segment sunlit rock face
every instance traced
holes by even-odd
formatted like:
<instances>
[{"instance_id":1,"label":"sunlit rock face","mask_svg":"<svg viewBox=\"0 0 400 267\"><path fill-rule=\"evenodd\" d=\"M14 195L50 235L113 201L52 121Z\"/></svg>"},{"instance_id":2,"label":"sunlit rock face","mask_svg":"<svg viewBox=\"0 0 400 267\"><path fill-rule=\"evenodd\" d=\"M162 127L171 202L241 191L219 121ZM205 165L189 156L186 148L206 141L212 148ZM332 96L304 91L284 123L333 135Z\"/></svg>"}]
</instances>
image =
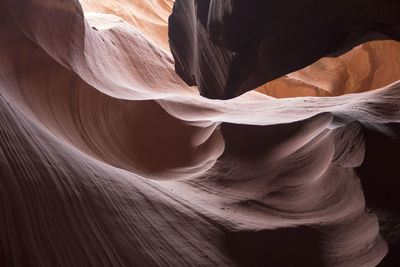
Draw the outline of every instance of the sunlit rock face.
<instances>
[{"instance_id":1,"label":"sunlit rock face","mask_svg":"<svg viewBox=\"0 0 400 267\"><path fill-rule=\"evenodd\" d=\"M141 1L108 0L104 1L90 0L82 0L81 3L84 12L92 12L110 14L114 14L126 21L141 31L147 36L151 36L151 40L155 42L165 50L169 51L169 46L167 36L168 25L167 21L172 9L174 0L163 0Z\"/></svg>"},{"instance_id":2,"label":"sunlit rock face","mask_svg":"<svg viewBox=\"0 0 400 267\"><path fill-rule=\"evenodd\" d=\"M197 88L188 86L179 76L185 69L176 69L168 47L167 23L173 2L167 0L149 1L5 0L0 3L0 266L319 266L396 266L399 262L399 217L400 84L398 80L398 41L376 41L363 44L338 57L324 58L296 72L291 72L256 89L268 94L251 91L230 100L212 100L199 96ZM188 64L216 88L223 88L226 70L230 60L212 40L184 38L191 28L202 32L207 28L195 27L190 22L203 23L206 18L193 12L207 7L208 1L199 1L198 7L192 6L183 15L189 22L177 32L170 26L171 51L185 53L197 45L201 51L216 55L205 63L216 68L214 74L196 62ZM211 10L218 15L227 1L215 1ZM176 9L193 1L175 2ZM291 20L280 11L282 23ZM248 71L248 65L243 63L238 70ZM335 97L289 97L302 95Z\"/></svg>"},{"instance_id":3,"label":"sunlit rock face","mask_svg":"<svg viewBox=\"0 0 400 267\"><path fill-rule=\"evenodd\" d=\"M325 57L305 68L282 77L258 87L256 90L269 95L280 98L302 96L335 96L352 93L358 93L380 88L386 85L394 82L400 79L400 42L391 41L371 41L358 46L338 57Z\"/></svg>"},{"instance_id":4,"label":"sunlit rock face","mask_svg":"<svg viewBox=\"0 0 400 267\"><path fill-rule=\"evenodd\" d=\"M201 94L206 97L223 99L232 98L292 72L306 67L324 56L336 56L368 40L392 39L399 40L400 24L398 17L400 10L400 2L391 0L381 1L372 0L366 1L343 0L339 3L330 1L322 3L314 0L270 1L259 0L248 2L239 0L221 1L199 1L195 0L185 1L177 0L175 4L173 13L169 20L171 50L174 55L177 73L188 85L197 85ZM328 95L338 95L329 91L318 87ZM300 95L304 95L306 89L298 89ZM281 80L281 84L286 82Z\"/></svg>"}]
</instances>

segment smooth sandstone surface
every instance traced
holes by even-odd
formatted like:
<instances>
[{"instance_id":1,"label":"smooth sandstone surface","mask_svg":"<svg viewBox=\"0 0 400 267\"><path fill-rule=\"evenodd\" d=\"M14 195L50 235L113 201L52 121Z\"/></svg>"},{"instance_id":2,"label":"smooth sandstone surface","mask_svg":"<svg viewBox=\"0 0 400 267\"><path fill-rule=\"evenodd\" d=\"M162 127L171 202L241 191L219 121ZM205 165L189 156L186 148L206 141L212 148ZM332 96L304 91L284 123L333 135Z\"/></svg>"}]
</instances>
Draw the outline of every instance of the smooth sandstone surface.
<instances>
[{"instance_id":1,"label":"smooth sandstone surface","mask_svg":"<svg viewBox=\"0 0 400 267\"><path fill-rule=\"evenodd\" d=\"M0 266L334 266L385 266L398 262L399 236L399 179L400 89L396 71L390 72L389 57L396 54L398 43L393 41L364 44L352 57L374 59L362 66L350 66L354 60L345 53L337 63L323 61L305 70L287 75L293 83L301 87L305 83L324 90L335 97L303 97L279 99L253 91L231 100L211 100L200 96L196 88L190 87L175 73L173 57L168 53L166 26L171 1L105 1L7 0L0 3ZM337 65L358 74L350 77L341 74ZM338 73L335 80L327 73ZM339 92L361 93L343 95Z\"/></svg>"}]
</instances>

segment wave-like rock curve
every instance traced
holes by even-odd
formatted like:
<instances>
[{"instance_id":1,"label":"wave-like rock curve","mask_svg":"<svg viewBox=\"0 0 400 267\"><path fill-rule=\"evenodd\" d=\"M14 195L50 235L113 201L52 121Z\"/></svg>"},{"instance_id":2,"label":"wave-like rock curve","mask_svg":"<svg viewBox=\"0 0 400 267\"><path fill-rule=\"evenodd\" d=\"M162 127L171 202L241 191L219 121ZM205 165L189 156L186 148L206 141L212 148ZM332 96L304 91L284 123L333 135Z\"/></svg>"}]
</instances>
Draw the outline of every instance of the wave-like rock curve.
<instances>
[{"instance_id":1,"label":"wave-like rock curve","mask_svg":"<svg viewBox=\"0 0 400 267\"><path fill-rule=\"evenodd\" d=\"M396 172L399 147L400 84L396 82L374 91L323 98L310 97L277 99L253 91L228 101L205 99L181 80L175 72L171 55L163 48L166 38L159 34L153 41L151 28L137 28L113 15L84 13L78 0L40 1L11 0L0 2L0 63L0 167L0 232L0 262L6 266L250 266L269 264L273 266L375 266L389 253L385 260L396 261L398 214ZM389 155L387 160L380 159L382 151ZM90 10L90 0L82 3ZM392 201L382 201L383 195Z\"/></svg>"}]
</instances>

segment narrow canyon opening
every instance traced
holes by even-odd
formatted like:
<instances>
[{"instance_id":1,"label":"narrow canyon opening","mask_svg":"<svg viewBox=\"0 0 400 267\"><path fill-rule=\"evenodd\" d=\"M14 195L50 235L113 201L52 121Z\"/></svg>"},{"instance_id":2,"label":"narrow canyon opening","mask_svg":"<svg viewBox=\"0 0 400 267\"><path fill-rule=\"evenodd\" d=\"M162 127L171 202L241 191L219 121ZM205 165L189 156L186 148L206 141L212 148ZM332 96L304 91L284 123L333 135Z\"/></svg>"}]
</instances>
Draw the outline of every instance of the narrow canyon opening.
<instances>
[{"instance_id":1,"label":"narrow canyon opening","mask_svg":"<svg viewBox=\"0 0 400 267\"><path fill-rule=\"evenodd\" d=\"M322 58L314 63L302 69L283 76L256 88L255 91L277 98L304 97L308 96L317 97L329 97L368 91L384 87L400 79L400 43L392 40L378 40L364 43L339 56ZM116 15L140 30L145 35L149 36L161 47L170 53L167 24L168 18L172 11L174 0L162 1L133 1L129 2L117 0L111 0L98 2L93 0L80 0L84 12L95 12Z\"/></svg>"}]
</instances>

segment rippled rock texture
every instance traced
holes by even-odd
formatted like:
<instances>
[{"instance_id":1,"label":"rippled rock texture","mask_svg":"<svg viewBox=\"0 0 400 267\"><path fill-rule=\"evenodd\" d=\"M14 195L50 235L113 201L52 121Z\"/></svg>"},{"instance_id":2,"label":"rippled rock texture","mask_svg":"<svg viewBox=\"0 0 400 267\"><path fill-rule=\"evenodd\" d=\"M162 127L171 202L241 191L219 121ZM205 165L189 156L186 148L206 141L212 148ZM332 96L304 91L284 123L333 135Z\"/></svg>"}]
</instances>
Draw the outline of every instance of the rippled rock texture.
<instances>
[{"instance_id":1,"label":"rippled rock texture","mask_svg":"<svg viewBox=\"0 0 400 267\"><path fill-rule=\"evenodd\" d=\"M400 84L397 80L398 41L367 43L332 63L327 58L275 84L289 92L301 88L299 95L314 92L311 96L279 99L253 91L230 100L211 100L200 96L196 88L188 86L175 71L173 58L168 49L167 22L173 3L168 0L146 1L108 1L4 0L0 5L0 266L376 266L395 266L399 261L399 158ZM195 27L189 23L205 23L204 13L193 11L209 7L206 0L187 9L187 28L206 32L206 27ZM212 43L190 38L177 30L183 40L176 45L172 39L171 51L189 53L193 47ZM229 67L229 59L214 45L197 51L215 53L208 64ZM224 85L226 77L211 75L205 77L216 86ZM318 90L341 96L313 98ZM270 83L259 89L274 92L275 86ZM180 1L175 4L175 10L193 1ZM350 64L364 58L363 68ZM190 62L190 67L202 69L204 65ZM339 87L345 92L360 92L356 94L339 94ZM223 6L216 6L213 10L218 13ZM248 70L244 62L240 69ZM180 19L173 15L169 21Z\"/></svg>"}]
</instances>

